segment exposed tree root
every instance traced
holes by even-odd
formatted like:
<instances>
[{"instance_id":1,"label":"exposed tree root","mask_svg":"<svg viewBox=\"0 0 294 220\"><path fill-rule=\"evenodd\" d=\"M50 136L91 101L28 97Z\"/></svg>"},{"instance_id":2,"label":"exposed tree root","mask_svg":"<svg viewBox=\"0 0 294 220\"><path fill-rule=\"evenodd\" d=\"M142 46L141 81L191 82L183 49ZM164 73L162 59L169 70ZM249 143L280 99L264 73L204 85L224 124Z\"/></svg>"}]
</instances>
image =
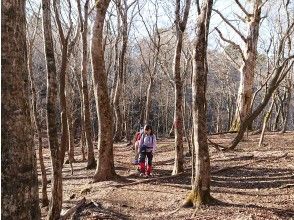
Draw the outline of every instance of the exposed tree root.
<instances>
[{"instance_id":1,"label":"exposed tree root","mask_svg":"<svg viewBox=\"0 0 294 220\"><path fill-rule=\"evenodd\" d=\"M84 205L86 201L85 197L79 201L78 202L76 205L66 211L60 218L60 220L64 220L68 218L74 213L75 213L77 209Z\"/></svg>"}]
</instances>

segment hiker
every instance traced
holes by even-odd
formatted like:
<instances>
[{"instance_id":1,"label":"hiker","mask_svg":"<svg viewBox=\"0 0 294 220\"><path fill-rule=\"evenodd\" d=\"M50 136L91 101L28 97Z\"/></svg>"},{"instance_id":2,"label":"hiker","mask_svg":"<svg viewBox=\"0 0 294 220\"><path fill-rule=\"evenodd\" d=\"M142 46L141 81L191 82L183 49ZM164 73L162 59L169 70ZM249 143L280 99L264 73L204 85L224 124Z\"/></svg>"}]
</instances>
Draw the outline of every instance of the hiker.
<instances>
[{"instance_id":1,"label":"hiker","mask_svg":"<svg viewBox=\"0 0 294 220\"><path fill-rule=\"evenodd\" d=\"M139 156L139 145L141 136L144 130L142 126L138 132L136 132L136 133L133 140L134 148L135 157L133 163L134 165L138 165L139 164L138 160Z\"/></svg>"},{"instance_id":2,"label":"hiker","mask_svg":"<svg viewBox=\"0 0 294 220\"><path fill-rule=\"evenodd\" d=\"M147 175L145 176L150 176L152 171L152 161L153 155L156 149L156 137L153 133L152 128L150 125L145 125L144 129L144 133L141 136L139 146L140 153L139 158L139 168L140 176L142 176L145 174ZM147 156L148 161L147 165L147 169L145 171L145 160Z\"/></svg>"}]
</instances>

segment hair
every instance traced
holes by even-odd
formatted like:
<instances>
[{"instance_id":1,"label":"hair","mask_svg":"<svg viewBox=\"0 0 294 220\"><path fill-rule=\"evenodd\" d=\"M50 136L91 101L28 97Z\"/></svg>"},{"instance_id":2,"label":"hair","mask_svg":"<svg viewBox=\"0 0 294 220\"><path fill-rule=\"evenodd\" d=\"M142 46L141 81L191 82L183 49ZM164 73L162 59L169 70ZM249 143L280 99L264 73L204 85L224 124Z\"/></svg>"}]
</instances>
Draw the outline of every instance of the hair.
<instances>
[{"instance_id":1,"label":"hair","mask_svg":"<svg viewBox=\"0 0 294 220\"><path fill-rule=\"evenodd\" d=\"M145 125L144 128L144 130L151 130L150 136L151 135L153 135L153 130L151 125Z\"/></svg>"}]
</instances>

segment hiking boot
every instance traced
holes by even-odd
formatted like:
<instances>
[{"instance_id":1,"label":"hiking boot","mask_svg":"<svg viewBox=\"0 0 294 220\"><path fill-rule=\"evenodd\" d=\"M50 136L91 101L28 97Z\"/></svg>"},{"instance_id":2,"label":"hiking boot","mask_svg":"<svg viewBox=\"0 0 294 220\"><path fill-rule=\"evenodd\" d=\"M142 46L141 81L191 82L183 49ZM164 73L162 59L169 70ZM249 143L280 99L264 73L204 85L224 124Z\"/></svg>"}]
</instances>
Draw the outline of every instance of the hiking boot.
<instances>
[{"instance_id":1,"label":"hiking boot","mask_svg":"<svg viewBox=\"0 0 294 220\"><path fill-rule=\"evenodd\" d=\"M152 177L153 175L153 173L147 173L146 176L148 177Z\"/></svg>"}]
</instances>

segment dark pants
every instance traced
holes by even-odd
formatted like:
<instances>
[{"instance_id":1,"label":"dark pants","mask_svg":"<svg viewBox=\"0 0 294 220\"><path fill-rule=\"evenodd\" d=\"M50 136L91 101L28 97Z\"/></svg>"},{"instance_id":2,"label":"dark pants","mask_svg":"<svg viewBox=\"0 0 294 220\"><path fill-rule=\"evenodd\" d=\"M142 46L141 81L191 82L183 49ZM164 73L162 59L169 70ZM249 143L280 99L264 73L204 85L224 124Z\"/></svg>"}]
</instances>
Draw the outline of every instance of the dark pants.
<instances>
[{"instance_id":1,"label":"dark pants","mask_svg":"<svg viewBox=\"0 0 294 220\"><path fill-rule=\"evenodd\" d=\"M148 166L149 165L151 166L152 164L152 160L153 156L152 152L148 152L144 151L146 152L140 152L139 162L142 163L140 162L144 162L145 164L145 159L147 155L148 162Z\"/></svg>"},{"instance_id":2,"label":"dark pants","mask_svg":"<svg viewBox=\"0 0 294 220\"><path fill-rule=\"evenodd\" d=\"M139 161L139 165L140 171L141 173L145 173L145 162L146 156L148 160L148 164L147 168L146 173L148 176L152 171L152 160L153 156L152 152L141 151L140 154Z\"/></svg>"}]
</instances>

